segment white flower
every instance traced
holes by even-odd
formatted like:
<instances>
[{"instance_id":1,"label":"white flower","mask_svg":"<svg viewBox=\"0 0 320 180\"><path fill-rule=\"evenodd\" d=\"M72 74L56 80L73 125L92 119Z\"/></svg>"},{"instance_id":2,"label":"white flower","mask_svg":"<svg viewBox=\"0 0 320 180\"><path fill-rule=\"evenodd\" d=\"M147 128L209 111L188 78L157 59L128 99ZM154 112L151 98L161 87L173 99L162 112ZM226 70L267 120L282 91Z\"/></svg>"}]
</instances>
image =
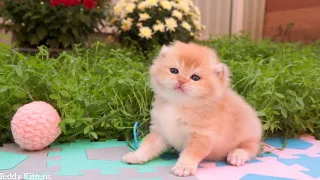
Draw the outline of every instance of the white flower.
<instances>
[{"instance_id":1,"label":"white flower","mask_svg":"<svg viewBox=\"0 0 320 180\"><path fill-rule=\"evenodd\" d=\"M165 0L164 0L160 2L160 4L164 9L171 10L172 8L172 6L169 1Z\"/></svg>"},{"instance_id":2,"label":"white flower","mask_svg":"<svg viewBox=\"0 0 320 180\"><path fill-rule=\"evenodd\" d=\"M200 13L200 9L198 7L194 7L195 13L198 15L202 14Z\"/></svg>"},{"instance_id":3,"label":"white flower","mask_svg":"<svg viewBox=\"0 0 320 180\"><path fill-rule=\"evenodd\" d=\"M120 2L119 2L114 6L113 10L115 14L115 15L120 16L123 10L124 6L124 4Z\"/></svg>"},{"instance_id":4,"label":"white flower","mask_svg":"<svg viewBox=\"0 0 320 180\"><path fill-rule=\"evenodd\" d=\"M126 12L128 13L132 13L134 10L136 6L134 3L128 3L125 7Z\"/></svg>"},{"instance_id":5,"label":"white flower","mask_svg":"<svg viewBox=\"0 0 320 180\"><path fill-rule=\"evenodd\" d=\"M139 14L139 21L144 21L151 18L149 14L147 13L142 13L144 14L140 13Z\"/></svg>"},{"instance_id":6,"label":"white flower","mask_svg":"<svg viewBox=\"0 0 320 180\"><path fill-rule=\"evenodd\" d=\"M158 23L154 25L153 24L153 29L155 32L159 31L160 32L164 32L165 30L165 25L162 23L160 22Z\"/></svg>"},{"instance_id":7,"label":"white flower","mask_svg":"<svg viewBox=\"0 0 320 180\"><path fill-rule=\"evenodd\" d=\"M129 18L122 20L122 24L121 29L125 31L129 31L131 28L133 19Z\"/></svg>"},{"instance_id":8,"label":"white flower","mask_svg":"<svg viewBox=\"0 0 320 180\"><path fill-rule=\"evenodd\" d=\"M139 28L139 33L140 31L139 35L140 37L148 39L152 37L152 30L148 27L143 27Z\"/></svg>"},{"instance_id":9,"label":"white flower","mask_svg":"<svg viewBox=\"0 0 320 180\"><path fill-rule=\"evenodd\" d=\"M184 20L181 24L182 27L189 31L191 31L191 25L185 21Z\"/></svg>"},{"instance_id":10,"label":"white flower","mask_svg":"<svg viewBox=\"0 0 320 180\"><path fill-rule=\"evenodd\" d=\"M147 8L147 2L145 1L142 2L138 4L138 9L142 11L145 10L146 6Z\"/></svg>"},{"instance_id":11,"label":"white flower","mask_svg":"<svg viewBox=\"0 0 320 180\"><path fill-rule=\"evenodd\" d=\"M178 6L178 4L176 2L172 1L170 1L171 6L175 8L179 7Z\"/></svg>"},{"instance_id":12,"label":"white flower","mask_svg":"<svg viewBox=\"0 0 320 180\"><path fill-rule=\"evenodd\" d=\"M197 20L193 21L193 22L197 30L202 30L202 26L200 21Z\"/></svg>"},{"instance_id":13,"label":"white flower","mask_svg":"<svg viewBox=\"0 0 320 180\"><path fill-rule=\"evenodd\" d=\"M158 6L158 1L160 0L146 0L145 3L146 1L146 6L149 7Z\"/></svg>"},{"instance_id":14,"label":"white flower","mask_svg":"<svg viewBox=\"0 0 320 180\"><path fill-rule=\"evenodd\" d=\"M185 1L179 1L178 6L178 8L184 11L185 12L189 12L190 10L190 8L187 2Z\"/></svg>"},{"instance_id":15,"label":"white flower","mask_svg":"<svg viewBox=\"0 0 320 180\"><path fill-rule=\"evenodd\" d=\"M177 26L177 21L173 18L165 18L165 21L166 29L170 31L175 31L175 29L178 25Z\"/></svg>"},{"instance_id":16,"label":"white flower","mask_svg":"<svg viewBox=\"0 0 320 180\"><path fill-rule=\"evenodd\" d=\"M178 18L180 20L181 20L183 15L180 11L176 10L175 10L172 12L172 16Z\"/></svg>"}]
</instances>

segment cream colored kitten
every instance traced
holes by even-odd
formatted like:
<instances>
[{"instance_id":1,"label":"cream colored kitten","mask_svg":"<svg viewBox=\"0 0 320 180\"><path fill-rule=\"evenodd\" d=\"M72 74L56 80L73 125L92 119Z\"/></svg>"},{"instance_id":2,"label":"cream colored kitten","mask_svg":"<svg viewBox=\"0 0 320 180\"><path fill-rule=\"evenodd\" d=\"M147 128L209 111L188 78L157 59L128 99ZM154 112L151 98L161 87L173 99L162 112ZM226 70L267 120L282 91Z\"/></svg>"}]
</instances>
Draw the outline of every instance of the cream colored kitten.
<instances>
[{"instance_id":1,"label":"cream colored kitten","mask_svg":"<svg viewBox=\"0 0 320 180\"><path fill-rule=\"evenodd\" d=\"M219 61L215 51L206 47L191 43L187 44L178 41L170 46L163 46L158 57L154 61L150 69L152 87L155 94L155 99L151 113L151 121L150 132L145 138L140 147L134 152L130 152L123 157L123 161L129 163L144 163L158 156L170 147L174 147L180 154L179 158L176 164L172 169L173 173L178 176L187 176L195 174L199 163L203 160L219 160L226 159L229 164L236 166L240 166L255 157L259 151L259 147L262 136L262 128L261 123L253 109L235 92L231 89L229 79L229 72L227 66Z\"/></svg>"}]
</instances>

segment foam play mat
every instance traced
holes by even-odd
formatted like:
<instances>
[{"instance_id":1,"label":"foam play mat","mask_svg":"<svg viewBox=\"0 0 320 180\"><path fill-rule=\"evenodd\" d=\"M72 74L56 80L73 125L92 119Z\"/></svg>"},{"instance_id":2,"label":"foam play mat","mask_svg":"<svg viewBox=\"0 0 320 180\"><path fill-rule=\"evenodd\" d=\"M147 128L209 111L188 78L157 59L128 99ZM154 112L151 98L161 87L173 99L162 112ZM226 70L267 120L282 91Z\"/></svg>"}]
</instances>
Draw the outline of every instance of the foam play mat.
<instances>
[{"instance_id":1,"label":"foam play mat","mask_svg":"<svg viewBox=\"0 0 320 180\"><path fill-rule=\"evenodd\" d=\"M170 173L170 169L175 163L177 159L177 155L168 153L143 165L132 165L126 164L121 161L122 156L131 150L124 141L108 140L104 142L91 142L84 140L80 140L74 143L54 144L45 150L33 152L23 151L15 144L5 144L0 149L0 179L23 179L28 180L32 179L75 180L153 180L247 180L290 180L292 179L299 180L320 179L320 141L317 141L314 137L306 135L298 139L290 139L276 138L266 139L264 147L264 153L253 160L240 167L234 167L224 162L216 162L204 161L199 165L198 170L195 176L185 177L177 177ZM283 144L287 145L283 149Z\"/></svg>"}]
</instances>

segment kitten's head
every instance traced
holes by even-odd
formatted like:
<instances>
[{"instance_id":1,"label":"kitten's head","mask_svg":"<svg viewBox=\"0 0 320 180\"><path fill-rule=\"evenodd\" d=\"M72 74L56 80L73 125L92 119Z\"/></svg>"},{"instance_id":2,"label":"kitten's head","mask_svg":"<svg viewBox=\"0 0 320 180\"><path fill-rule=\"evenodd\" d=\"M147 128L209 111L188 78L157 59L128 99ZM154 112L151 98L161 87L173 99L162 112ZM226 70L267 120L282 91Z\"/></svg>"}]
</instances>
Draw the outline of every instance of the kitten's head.
<instances>
[{"instance_id":1,"label":"kitten's head","mask_svg":"<svg viewBox=\"0 0 320 180\"><path fill-rule=\"evenodd\" d=\"M156 94L168 100L178 101L185 100L193 100L201 98L211 98L220 96L229 85L229 72L227 66L219 61L215 51L207 47L198 45L193 43L188 43L188 44L177 41L169 46L163 46L157 58L154 59L153 64L150 69L151 79L151 84L153 89Z\"/></svg>"}]
</instances>

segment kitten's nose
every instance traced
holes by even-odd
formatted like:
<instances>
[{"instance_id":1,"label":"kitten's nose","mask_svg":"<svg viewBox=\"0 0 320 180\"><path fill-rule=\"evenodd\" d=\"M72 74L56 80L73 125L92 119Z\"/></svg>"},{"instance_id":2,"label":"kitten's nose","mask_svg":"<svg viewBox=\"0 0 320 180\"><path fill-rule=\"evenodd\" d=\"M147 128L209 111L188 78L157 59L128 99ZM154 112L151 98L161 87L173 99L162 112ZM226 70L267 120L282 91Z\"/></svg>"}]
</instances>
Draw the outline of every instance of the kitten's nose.
<instances>
[{"instance_id":1,"label":"kitten's nose","mask_svg":"<svg viewBox=\"0 0 320 180\"><path fill-rule=\"evenodd\" d=\"M186 83L186 80L180 79L178 81L180 85L182 85Z\"/></svg>"}]
</instances>

